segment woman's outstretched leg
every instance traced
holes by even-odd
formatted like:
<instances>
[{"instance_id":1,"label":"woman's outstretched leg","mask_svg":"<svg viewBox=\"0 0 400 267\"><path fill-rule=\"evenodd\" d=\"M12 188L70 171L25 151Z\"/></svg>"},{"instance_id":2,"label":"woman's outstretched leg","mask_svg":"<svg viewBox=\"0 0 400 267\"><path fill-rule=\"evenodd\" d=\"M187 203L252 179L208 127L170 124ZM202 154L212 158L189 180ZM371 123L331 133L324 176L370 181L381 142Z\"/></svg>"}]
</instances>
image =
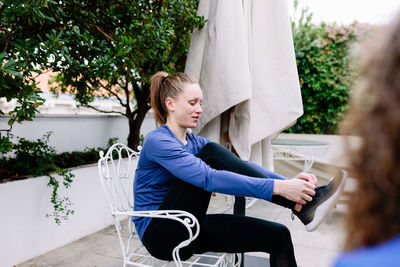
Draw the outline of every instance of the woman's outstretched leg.
<instances>
[{"instance_id":1,"label":"woman's outstretched leg","mask_svg":"<svg viewBox=\"0 0 400 267\"><path fill-rule=\"evenodd\" d=\"M305 226L307 231L311 231L315 230L327 214L329 210L337 200L344 186L347 176L347 172L343 171L331 180L329 184L315 188L315 194L311 201L302 206L301 210L299 211L294 210L296 203L278 195L273 195L271 201L273 203L292 209L294 213L302 222ZM210 142L199 152L207 155L208 164L215 169L222 169L254 177L270 178L266 174L236 156L228 150L218 144Z\"/></svg>"},{"instance_id":2,"label":"woman's outstretched leg","mask_svg":"<svg viewBox=\"0 0 400 267\"><path fill-rule=\"evenodd\" d=\"M248 176L254 177L265 178L270 178L270 177L247 162L242 160L231 152L222 146L214 142L210 142L204 146L197 156L205 162L211 167L218 170L225 170ZM278 195L273 195L271 201L273 203L290 209L294 209L296 203Z\"/></svg>"}]
</instances>

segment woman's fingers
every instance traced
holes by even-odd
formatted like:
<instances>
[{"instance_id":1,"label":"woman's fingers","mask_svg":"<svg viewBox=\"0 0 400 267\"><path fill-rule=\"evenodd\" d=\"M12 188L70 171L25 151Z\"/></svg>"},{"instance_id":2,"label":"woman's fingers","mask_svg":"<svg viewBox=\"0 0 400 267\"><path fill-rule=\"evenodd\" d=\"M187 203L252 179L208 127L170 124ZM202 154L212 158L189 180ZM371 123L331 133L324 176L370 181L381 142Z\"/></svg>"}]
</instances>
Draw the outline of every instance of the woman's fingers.
<instances>
[{"instance_id":1,"label":"woman's fingers","mask_svg":"<svg viewBox=\"0 0 400 267\"><path fill-rule=\"evenodd\" d=\"M307 201L308 202L312 201L312 197L310 195L306 194L304 194L303 197L303 199Z\"/></svg>"},{"instance_id":2,"label":"woman's fingers","mask_svg":"<svg viewBox=\"0 0 400 267\"><path fill-rule=\"evenodd\" d=\"M309 195L312 196L316 195L315 194L315 187L314 185L307 182L306 181L304 192Z\"/></svg>"},{"instance_id":3,"label":"woman's fingers","mask_svg":"<svg viewBox=\"0 0 400 267\"><path fill-rule=\"evenodd\" d=\"M278 194L288 199L298 203L303 204L303 205L312 200L312 198L315 194L315 185L305 180L301 179L293 179L289 180L274 180L274 194Z\"/></svg>"},{"instance_id":4,"label":"woman's fingers","mask_svg":"<svg viewBox=\"0 0 400 267\"><path fill-rule=\"evenodd\" d=\"M315 186L309 182L302 180L302 184L301 188L299 188L301 192L300 197L302 202L299 203L306 204L307 201L308 202L312 201L312 196L316 195L315 194Z\"/></svg>"},{"instance_id":5,"label":"woman's fingers","mask_svg":"<svg viewBox=\"0 0 400 267\"><path fill-rule=\"evenodd\" d=\"M308 202L307 201L301 198L300 199L295 202L302 204L303 205L304 205Z\"/></svg>"},{"instance_id":6,"label":"woman's fingers","mask_svg":"<svg viewBox=\"0 0 400 267\"><path fill-rule=\"evenodd\" d=\"M295 178L300 179L306 181L307 181L312 184L316 186L317 186L317 179L315 175L314 174L306 173L303 172L298 174L295 177Z\"/></svg>"},{"instance_id":7,"label":"woman's fingers","mask_svg":"<svg viewBox=\"0 0 400 267\"><path fill-rule=\"evenodd\" d=\"M311 178L312 176L313 183L316 187L318 183L317 178L315 174L310 174Z\"/></svg>"},{"instance_id":8,"label":"woman's fingers","mask_svg":"<svg viewBox=\"0 0 400 267\"><path fill-rule=\"evenodd\" d=\"M301 210L303 205L300 203L296 203L295 208L296 211L300 211Z\"/></svg>"},{"instance_id":9,"label":"woman's fingers","mask_svg":"<svg viewBox=\"0 0 400 267\"><path fill-rule=\"evenodd\" d=\"M315 186L309 182L303 181L303 187L301 191L301 197L302 199L307 201L308 202L312 200L312 196L316 195L315 194Z\"/></svg>"}]
</instances>

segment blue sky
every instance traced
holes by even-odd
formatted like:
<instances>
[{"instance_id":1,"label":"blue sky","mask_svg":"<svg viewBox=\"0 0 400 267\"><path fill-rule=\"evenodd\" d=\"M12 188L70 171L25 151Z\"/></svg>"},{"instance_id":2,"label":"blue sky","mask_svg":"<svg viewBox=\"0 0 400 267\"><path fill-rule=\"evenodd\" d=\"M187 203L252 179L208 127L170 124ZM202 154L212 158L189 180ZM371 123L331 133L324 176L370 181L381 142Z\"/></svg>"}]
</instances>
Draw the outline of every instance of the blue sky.
<instances>
[{"instance_id":1,"label":"blue sky","mask_svg":"<svg viewBox=\"0 0 400 267\"><path fill-rule=\"evenodd\" d=\"M313 21L317 23L322 21L331 22L335 21L340 24L350 24L355 20L376 24L381 24L389 22L394 16L400 12L400 0L299 0L299 6L308 6L310 11L313 13ZM293 0L288 0L291 11L292 9L292 4Z\"/></svg>"}]
</instances>

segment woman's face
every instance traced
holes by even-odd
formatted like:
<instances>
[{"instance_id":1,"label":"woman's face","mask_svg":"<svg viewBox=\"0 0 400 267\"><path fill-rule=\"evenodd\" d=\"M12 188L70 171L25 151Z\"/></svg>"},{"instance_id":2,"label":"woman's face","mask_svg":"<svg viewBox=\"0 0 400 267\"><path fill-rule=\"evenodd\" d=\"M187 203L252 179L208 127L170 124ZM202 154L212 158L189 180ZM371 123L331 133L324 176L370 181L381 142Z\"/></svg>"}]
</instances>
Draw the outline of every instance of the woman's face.
<instances>
[{"instance_id":1,"label":"woman's face","mask_svg":"<svg viewBox=\"0 0 400 267\"><path fill-rule=\"evenodd\" d=\"M168 116L175 121L177 125L181 128L192 128L196 127L199 117L202 112L202 108L201 106L203 99L202 92L198 84L188 84L184 86L184 87L182 92L175 99L167 98L166 103L169 112Z\"/></svg>"}]
</instances>

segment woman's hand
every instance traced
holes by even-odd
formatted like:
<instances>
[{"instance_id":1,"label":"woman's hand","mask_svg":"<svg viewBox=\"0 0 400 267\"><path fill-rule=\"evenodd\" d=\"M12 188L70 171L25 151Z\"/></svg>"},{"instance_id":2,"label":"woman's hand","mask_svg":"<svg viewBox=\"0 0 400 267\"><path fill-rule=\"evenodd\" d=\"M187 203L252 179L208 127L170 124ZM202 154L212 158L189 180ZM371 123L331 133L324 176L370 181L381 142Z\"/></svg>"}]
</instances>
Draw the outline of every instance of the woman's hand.
<instances>
[{"instance_id":1,"label":"woman's hand","mask_svg":"<svg viewBox=\"0 0 400 267\"><path fill-rule=\"evenodd\" d=\"M280 195L290 200L305 205L307 201L311 201L313 196L315 195L315 185L309 182L304 179L296 178L297 179L283 180L274 180L274 184L273 195Z\"/></svg>"},{"instance_id":2,"label":"woman's hand","mask_svg":"<svg viewBox=\"0 0 400 267\"><path fill-rule=\"evenodd\" d=\"M317 179L315 175L314 174L302 172L302 173L297 174L294 178L304 180L309 182L315 186L316 188L317 186Z\"/></svg>"}]
</instances>

